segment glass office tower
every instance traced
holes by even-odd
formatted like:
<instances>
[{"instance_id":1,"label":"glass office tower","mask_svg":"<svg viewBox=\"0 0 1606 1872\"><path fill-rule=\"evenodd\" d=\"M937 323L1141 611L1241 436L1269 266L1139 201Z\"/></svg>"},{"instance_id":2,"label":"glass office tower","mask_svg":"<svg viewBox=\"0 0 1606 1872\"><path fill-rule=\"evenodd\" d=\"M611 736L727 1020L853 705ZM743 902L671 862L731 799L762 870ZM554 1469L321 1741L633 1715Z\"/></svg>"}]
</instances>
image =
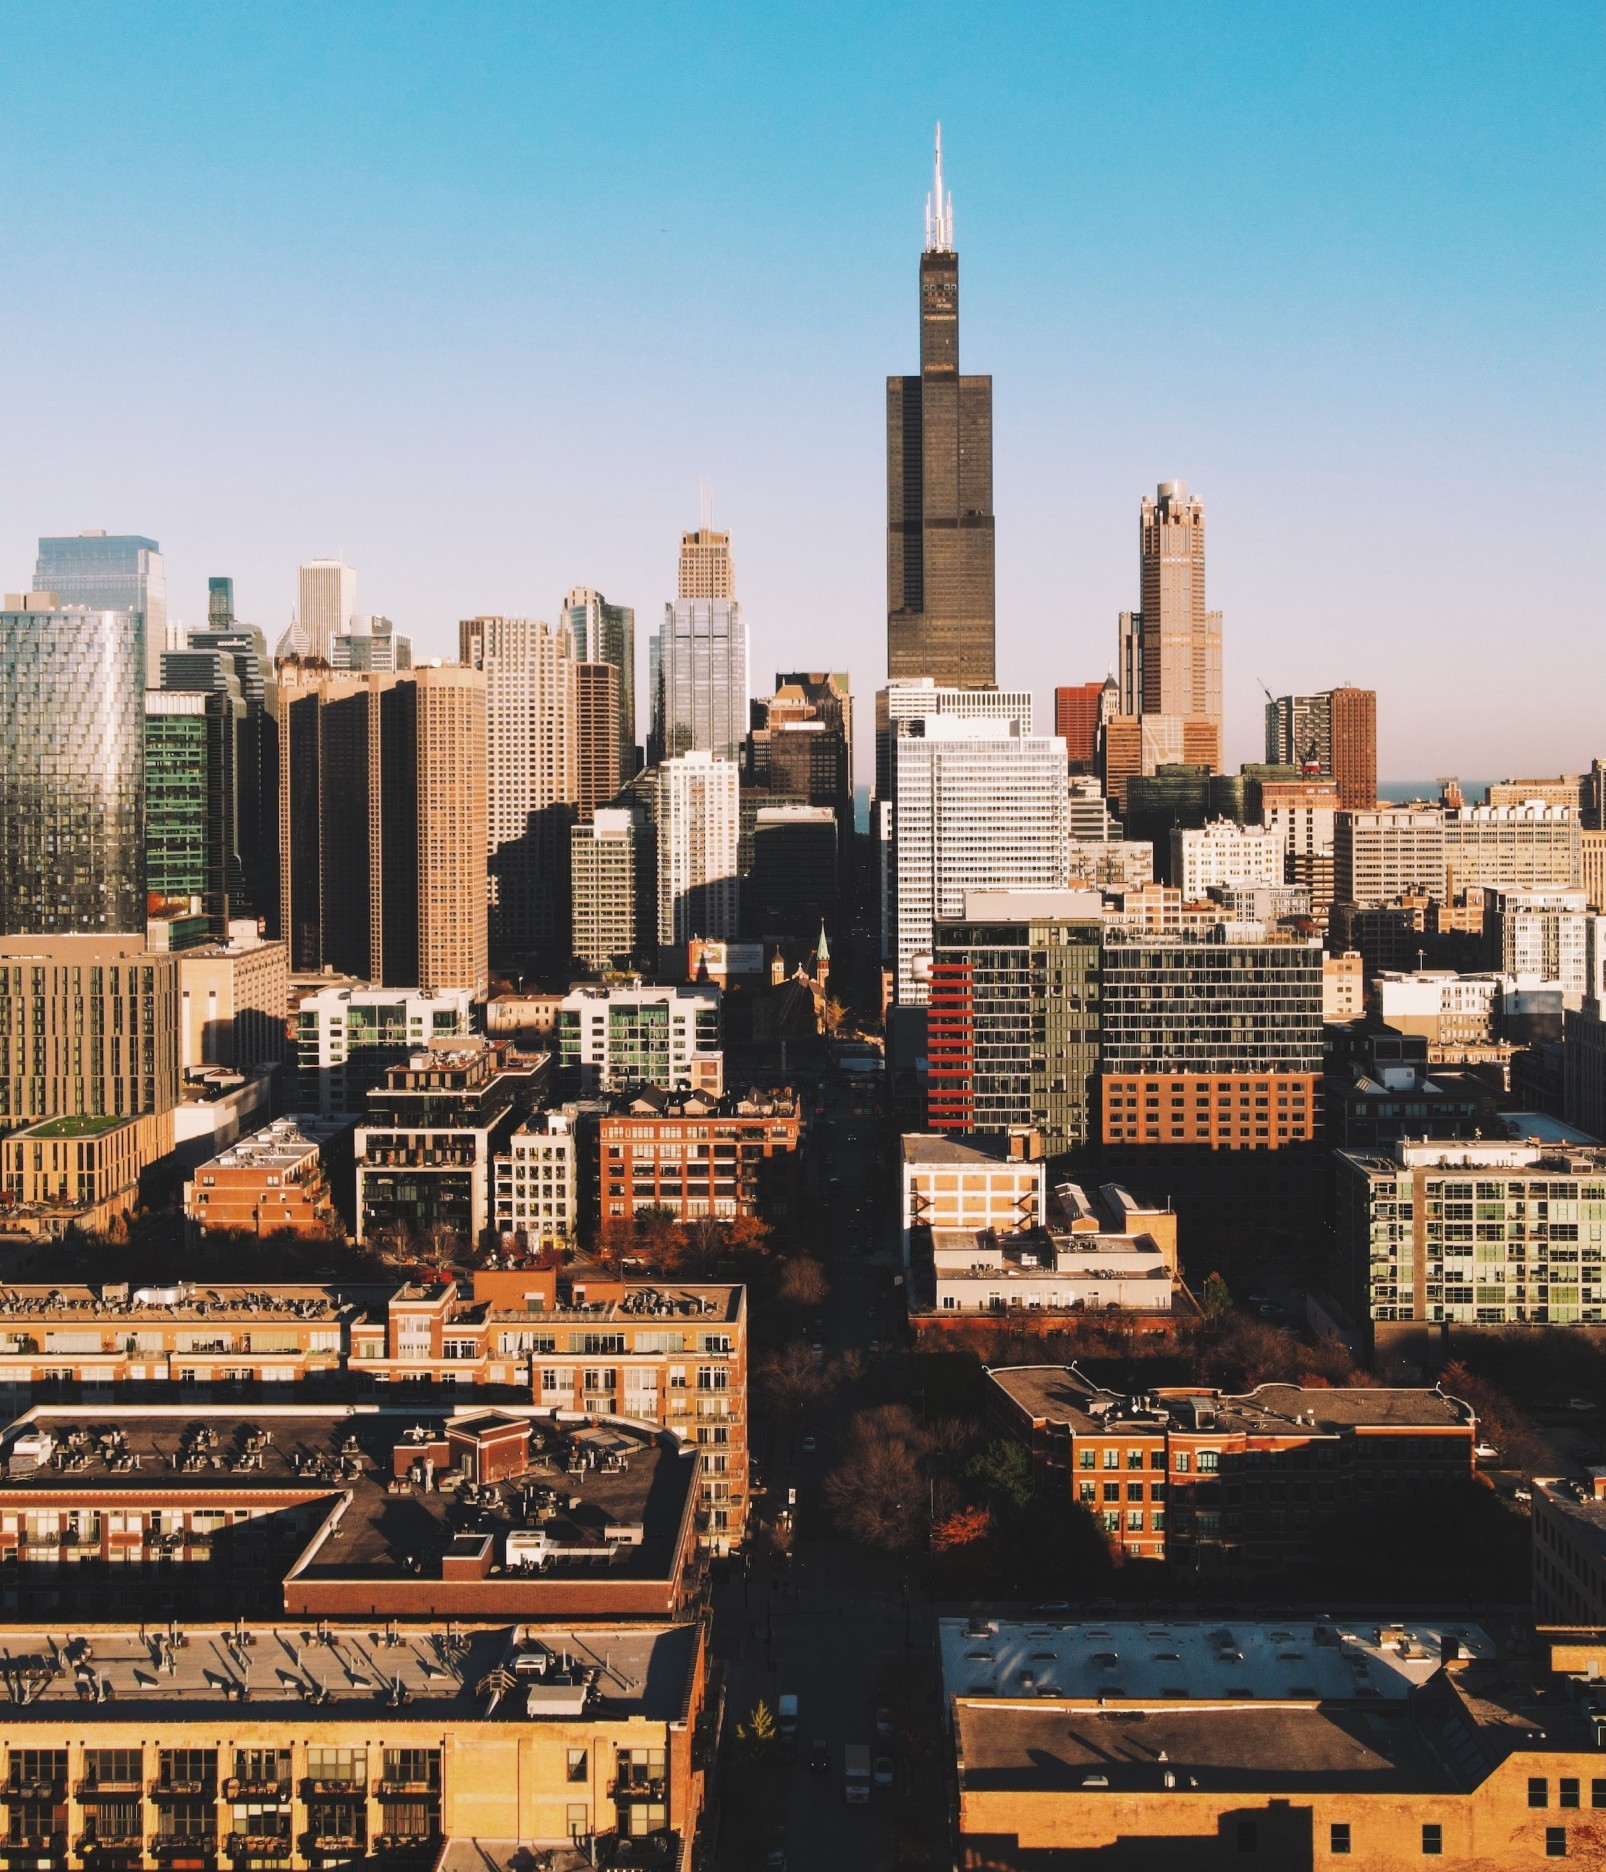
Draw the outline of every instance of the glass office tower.
<instances>
[{"instance_id":1,"label":"glass office tower","mask_svg":"<svg viewBox=\"0 0 1606 1872\"><path fill-rule=\"evenodd\" d=\"M633 607L610 604L601 594L589 588L573 588L564 596L564 615L574 636L577 662L608 663L620 672L620 747L619 784L624 786L638 770L635 701L635 619Z\"/></svg>"},{"instance_id":2,"label":"glass office tower","mask_svg":"<svg viewBox=\"0 0 1606 1872\"><path fill-rule=\"evenodd\" d=\"M143 618L124 610L35 609L0 610L0 934L143 933L144 703L146 652Z\"/></svg>"},{"instance_id":3,"label":"glass office tower","mask_svg":"<svg viewBox=\"0 0 1606 1872\"><path fill-rule=\"evenodd\" d=\"M681 600L665 605L664 624L652 643L653 743L658 762L703 749L721 761L739 762L749 725L747 633L738 604L728 599Z\"/></svg>"},{"instance_id":4,"label":"glass office tower","mask_svg":"<svg viewBox=\"0 0 1606 1872\"><path fill-rule=\"evenodd\" d=\"M95 611L122 610L143 620L146 661L144 687L160 687L160 656L166 645L165 565L157 541L141 536L114 536L95 529L73 536L40 537L34 584L36 593L54 593L64 606L83 606Z\"/></svg>"}]
</instances>

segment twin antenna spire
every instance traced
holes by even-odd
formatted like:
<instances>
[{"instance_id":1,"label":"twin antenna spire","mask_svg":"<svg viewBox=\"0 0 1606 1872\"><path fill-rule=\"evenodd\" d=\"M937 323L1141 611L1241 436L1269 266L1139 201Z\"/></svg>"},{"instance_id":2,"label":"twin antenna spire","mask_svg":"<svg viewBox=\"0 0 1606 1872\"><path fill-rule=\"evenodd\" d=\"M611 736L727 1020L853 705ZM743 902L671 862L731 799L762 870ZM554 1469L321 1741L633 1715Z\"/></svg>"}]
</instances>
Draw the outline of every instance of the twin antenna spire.
<instances>
[{"instance_id":1,"label":"twin antenna spire","mask_svg":"<svg viewBox=\"0 0 1606 1872\"><path fill-rule=\"evenodd\" d=\"M936 127L933 190L927 197L925 221L925 251L930 252L954 252L952 193L946 193L944 187L941 126L939 121Z\"/></svg>"}]
</instances>

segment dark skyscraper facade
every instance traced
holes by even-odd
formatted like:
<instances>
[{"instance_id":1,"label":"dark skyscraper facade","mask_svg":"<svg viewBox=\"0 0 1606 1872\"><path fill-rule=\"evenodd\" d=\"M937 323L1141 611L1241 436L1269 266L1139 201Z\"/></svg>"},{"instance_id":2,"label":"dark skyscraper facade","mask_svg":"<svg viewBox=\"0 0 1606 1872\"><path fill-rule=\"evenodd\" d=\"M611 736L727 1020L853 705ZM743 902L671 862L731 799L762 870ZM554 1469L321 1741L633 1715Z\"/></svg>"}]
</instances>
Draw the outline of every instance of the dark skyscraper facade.
<instances>
[{"instance_id":1,"label":"dark skyscraper facade","mask_svg":"<svg viewBox=\"0 0 1606 1872\"><path fill-rule=\"evenodd\" d=\"M995 682L995 556L992 499L992 378L959 375L958 257L954 248L951 198L944 193L939 127L933 196L928 200L926 246L920 261L920 375L888 378L887 391L888 529L888 677L933 677L940 686L985 687Z\"/></svg>"}]
</instances>

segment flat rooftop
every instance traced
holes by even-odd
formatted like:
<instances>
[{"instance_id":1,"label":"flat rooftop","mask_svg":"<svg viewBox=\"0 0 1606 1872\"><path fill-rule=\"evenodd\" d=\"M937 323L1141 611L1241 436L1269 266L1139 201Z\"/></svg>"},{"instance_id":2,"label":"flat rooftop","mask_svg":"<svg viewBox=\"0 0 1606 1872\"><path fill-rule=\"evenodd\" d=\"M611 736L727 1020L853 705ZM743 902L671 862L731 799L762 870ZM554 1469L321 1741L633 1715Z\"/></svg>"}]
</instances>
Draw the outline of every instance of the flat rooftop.
<instances>
[{"instance_id":1,"label":"flat rooftop","mask_svg":"<svg viewBox=\"0 0 1606 1872\"><path fill-rule=\"evenodd\" d=\"M1290 1384L1266 1384L1247 1394L1226 1394L1199 1387L1163 1387L1137 1397L1104 1390L1065 1365L989 1367L988 1378L1035 1421L1065 1423L1085 1435L1127 1426L1156 1432L1171 1428L1278 1435L1306 1431L1332 1433L1359 1425L1402 1428L1453 1428L1472 1425L1470 1406L1435 1389L1392 1387L1303 1387Z\"/></svg>"},{"instance_id":2,"label":"flat rooftop","mask_svg":"<svg viewBox=\"0 0 1606 1872\"><path fill-rule=\"evenodd\" d=\"M75 1115L43 1120L24 1128L17 1136L25 1135L31 1139L72 1139L96 1137L137 1121L133 1116L111 1116Z\"/></svg>"},{"instance_id":3,"label":"flat rooftop","mask_svg":"<svg viewBox=\"0 0 1606 1872\"><path fill-rule=\"evenodd\" d=\"M1145 1704L1352 1701L1381 1704L1402 1699L1438 1672L1446 1643L1475 1657L1493 1657L1493 1642L1475 1625L1387 1624L1303 1620L1272 1624L1231 1619L1014 1622L949 1618L938 1621L944 1685L948 1695L1024 1702L1051 1697L1064 1702Z\"/></svg>"},{"instance_id":4,"label":"flat rooftop","mask_svg":"<svg viewBox=\"0 0 1606 1872\"><path fill-rule=\"evenodd\" d=\"M436 1624L390 1632L364 1623L327 1632L295 1624L246 1626L243 1635L233 1627L187 1629L174 1644L168 1629L131 1627L83 1633L8 1631L0 1674L0 1697L8 1729L17 1730L30 1721L115 1722L208 1719L237 1704L246 1689L255 1710L302 1721L350 1723L379 1706L399 1718L510 1719L570 1714L558 1690L566 1685L589 1716L673 1721L682 1714L698 1638L690 1623L579 1630L515 1624L482 1627ZM536 1682L553 1686L546 1702L527 1693Z\"/></svg>"},{"instance_id":5,"label":"flat rooftop","mask_svg":"<svg viewBox=\"0 0 1606 1872\"><path fill-rule=\"evenodd\" d=\"M2 1446L9 1472L0 1495L107 1508L133 1495L226 1504L235 1496L279 1498L287 1505L326 1498L329 1508L292 1572L302 1581L442 1581L444 1560L479 1551L489 1536L500 1580L520 1579L506 1545L540 1541L541 1577L655 1581L672 1575L697 1463L671 1436L505 1408L447 1415L424 1408L331 1407L325 1410L267 1407L198 1417L184 1406L117 1413L40 1407L16 1421ZM496 1483L467 1483L437 1452L448 1431L503 1429L512 1422L531 1426L527 1464ZM37 1443L17 1452L17 1437L52 1439L47 1455L33 1467Z\"/></svg>"},{"instance_id":6,"label":"flat rooftop","mask_svg":"<svg viewBox=\"0 0 1606 1872\"><path fill-rule=\"evenodd\" d=\"M30 1324L155 1321L238 1322L249 1318L280 1321L338 1319L349 1311L374 1312L382 1319L388 1301L398 1290L397 1283L375 1284L304 1283L267 1289L248 1283L228 1284L116 1282L112 1283L12 1284L0 1286L0 1321L27 1320Z\"/></svg>"}]
</instances>

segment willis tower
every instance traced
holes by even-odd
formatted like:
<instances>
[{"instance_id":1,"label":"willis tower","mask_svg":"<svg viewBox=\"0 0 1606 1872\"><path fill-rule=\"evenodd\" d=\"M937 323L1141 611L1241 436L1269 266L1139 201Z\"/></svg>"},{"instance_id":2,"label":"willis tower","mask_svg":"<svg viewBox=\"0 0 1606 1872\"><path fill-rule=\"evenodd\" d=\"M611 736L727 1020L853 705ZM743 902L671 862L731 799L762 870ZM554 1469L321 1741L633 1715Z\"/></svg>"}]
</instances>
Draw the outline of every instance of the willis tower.
<instances>
[{"instance_id":1,"label":"willis tower","mask_svg":"<svg viewBox=\"0 0 1606 1872\"><path fill-rule=\"evenodd\" d=\"M888 677L930 677L940 686L987 688L995 684L995 605L991 377L960 375L958 341L958 257L954 248L952 201L944 191L940 124L936 140L934 187L927 204L925 249L920 259L920 374L887 381L888 541Z\"/></svg>"}]
</instances>

